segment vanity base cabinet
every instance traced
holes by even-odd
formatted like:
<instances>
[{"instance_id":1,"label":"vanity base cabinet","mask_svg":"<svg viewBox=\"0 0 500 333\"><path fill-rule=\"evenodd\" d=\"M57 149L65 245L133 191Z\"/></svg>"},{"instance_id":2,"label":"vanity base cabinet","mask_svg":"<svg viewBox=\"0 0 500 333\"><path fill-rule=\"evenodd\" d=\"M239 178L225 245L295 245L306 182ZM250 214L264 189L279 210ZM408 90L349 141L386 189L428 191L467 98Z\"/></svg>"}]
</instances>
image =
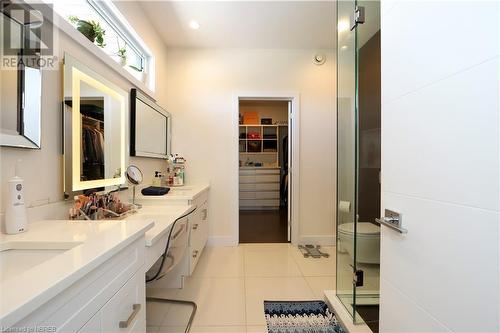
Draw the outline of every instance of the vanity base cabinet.
<instances>
[{"instance_id":1,"label":"vanity base cabinet","mask_svg":"<svg viewBox=\"0 0 500 333\"><path fill-rule=\"evenodd\" d=\"M14 325L12 329L21 328L46 327L59 332L134 332L145 331L145 281L144 277L145 239L141 237L110 258L100 266L90 269L88 273L61 291L53 298L40 306ZM133 310L133 304L141 304L128 329L121 329L118 321L126 321Z\"/></svg>"},{"instance_id":2,"label":"vanity base cabinet","mask_svg":"<svg viewBox=\"0 0 500 333\"><path fill-rule=\"evenodd\" d=\"M208 239L208 202L204 201L203 203L197 203L197 210L192 219L190 225L189 252L188 250L189 258L189 274L187 275L192 275L195 268L206 244Z\"/></svg>"}]
</instances>

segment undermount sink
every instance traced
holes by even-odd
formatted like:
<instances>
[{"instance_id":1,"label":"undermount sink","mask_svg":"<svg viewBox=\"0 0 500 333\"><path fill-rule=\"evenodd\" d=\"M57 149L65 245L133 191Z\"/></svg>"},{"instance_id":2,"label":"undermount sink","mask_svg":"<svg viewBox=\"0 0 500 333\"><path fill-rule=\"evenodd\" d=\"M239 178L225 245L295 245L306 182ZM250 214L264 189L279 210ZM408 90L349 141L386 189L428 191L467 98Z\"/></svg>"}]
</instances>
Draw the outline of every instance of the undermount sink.
<instances>
[{"instance_id":1,"label":"undermount sink","mask_svg":"<svg viewBox=\"0 0 500 333\"><path fill-rule=\"evenodd\" d=\"M55 257L60 254L73 248L81 244L81 242L72 241L64 242L23 241L8 241L6 242L0 243L0 265L1 279L6 280L16 276L18 274Z\"/></svg>"}]
</instances>

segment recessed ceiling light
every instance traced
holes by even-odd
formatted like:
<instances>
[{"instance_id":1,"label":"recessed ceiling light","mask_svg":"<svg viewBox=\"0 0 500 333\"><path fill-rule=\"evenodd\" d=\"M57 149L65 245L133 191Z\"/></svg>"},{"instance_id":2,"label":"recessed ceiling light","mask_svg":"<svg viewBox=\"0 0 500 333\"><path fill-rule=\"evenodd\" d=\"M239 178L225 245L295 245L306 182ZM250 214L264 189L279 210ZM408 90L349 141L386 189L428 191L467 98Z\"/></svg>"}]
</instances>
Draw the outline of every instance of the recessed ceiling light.
<instances>
[{"instance_id":1,"label":"recessed ceiling light","mask_svg":"<svg viewBox=\"0 0 500 333\"><path fill-rule=\"evenodd\" d=\"M198 30L200 28L200 24L197 21L193 20L189 22L189 27L194 30Z\"/></svg>"}]
</instances>

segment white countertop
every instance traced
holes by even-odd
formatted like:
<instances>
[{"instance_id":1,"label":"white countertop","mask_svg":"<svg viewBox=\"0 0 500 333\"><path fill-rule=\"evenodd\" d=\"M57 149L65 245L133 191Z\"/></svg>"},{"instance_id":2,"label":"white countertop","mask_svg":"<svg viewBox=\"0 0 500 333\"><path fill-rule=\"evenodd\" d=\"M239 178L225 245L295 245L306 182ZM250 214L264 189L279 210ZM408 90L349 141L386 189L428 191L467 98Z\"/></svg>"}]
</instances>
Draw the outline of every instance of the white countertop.
<instances>
[{"instance_id":1,"label":"white countertop","mask_svg":"<svg viewBox=\"0 0 500 333\"><path fill-rule=\"evenodd\" d=\"M4 249L9 248L15 249L19 248L24 250L9 253L9 250L0 252L1 257L0 292L0 325L7 328L33 311L139 238L153 227L153 219L145 219L143 215L141 219L132 218L119 221L74 221L52 220L30 223L28 232L15 235L0 235L0 247ZM36 249L26 250L25 244L29 244Z\"/></svg>"},{"instance_id":2,"label":"white countertop","mask_svg":"<svg viewBox=\"0 0 500 333\"><path fill-rule=\"evenodd\" d=\"M132 220L154 220L154 227L147 231L145 235L146 243L147 248L151 246L164 235L166 234L170 227L178 218L194 209L196 207L189 205L171 205L167 206L143 206L138 212L127 219Z\"/></svg>"},{"instance_id":3,"label":"white countertop","mask_svg":"<svg viewBox=\"0 0 500 333\"><path fill-rule=\"evenodd\" d=\"M200 184L198 185L188 185L180 187L171 187L169 192L165 195L159 196L146 196L142 195L140 191L142 188L137 190L136 198L136 202L148 205L160 205L159 202L164 201L172 202L179 201L194 200L205 192L209 189L209 184Z\"/></svg>"}]
</instances>

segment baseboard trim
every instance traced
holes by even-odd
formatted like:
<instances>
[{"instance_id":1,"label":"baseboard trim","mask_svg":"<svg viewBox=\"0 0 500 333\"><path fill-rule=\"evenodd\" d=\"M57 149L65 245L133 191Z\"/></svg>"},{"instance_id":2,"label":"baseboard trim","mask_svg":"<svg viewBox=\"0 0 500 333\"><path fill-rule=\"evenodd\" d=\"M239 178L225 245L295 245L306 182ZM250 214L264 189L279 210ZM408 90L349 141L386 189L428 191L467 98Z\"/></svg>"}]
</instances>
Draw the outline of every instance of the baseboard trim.
<instances>
[{"instance_id":1,"label":"baseboard trim","mask_svg":"<svg viewBox=\"0 0 500 333\"><path fill-rule=\"evenodd\" d=\"M335 236L313 235L309 235L305 236L300 236L299 239L299 244L311 244L316 245L331 246L335 246L336 242L336 240Z\"/></svg>"},{"instance_id":2,"label":"baseboard trim","mask_svg":"<svg viewBox=\"0 0 500 333\"><path fill-rule=\"evenodd\" d=\"M208 236L207 246L237 246L239 241L235 241L233 237L229 236Z\"/></svg>"}]
</instances>

